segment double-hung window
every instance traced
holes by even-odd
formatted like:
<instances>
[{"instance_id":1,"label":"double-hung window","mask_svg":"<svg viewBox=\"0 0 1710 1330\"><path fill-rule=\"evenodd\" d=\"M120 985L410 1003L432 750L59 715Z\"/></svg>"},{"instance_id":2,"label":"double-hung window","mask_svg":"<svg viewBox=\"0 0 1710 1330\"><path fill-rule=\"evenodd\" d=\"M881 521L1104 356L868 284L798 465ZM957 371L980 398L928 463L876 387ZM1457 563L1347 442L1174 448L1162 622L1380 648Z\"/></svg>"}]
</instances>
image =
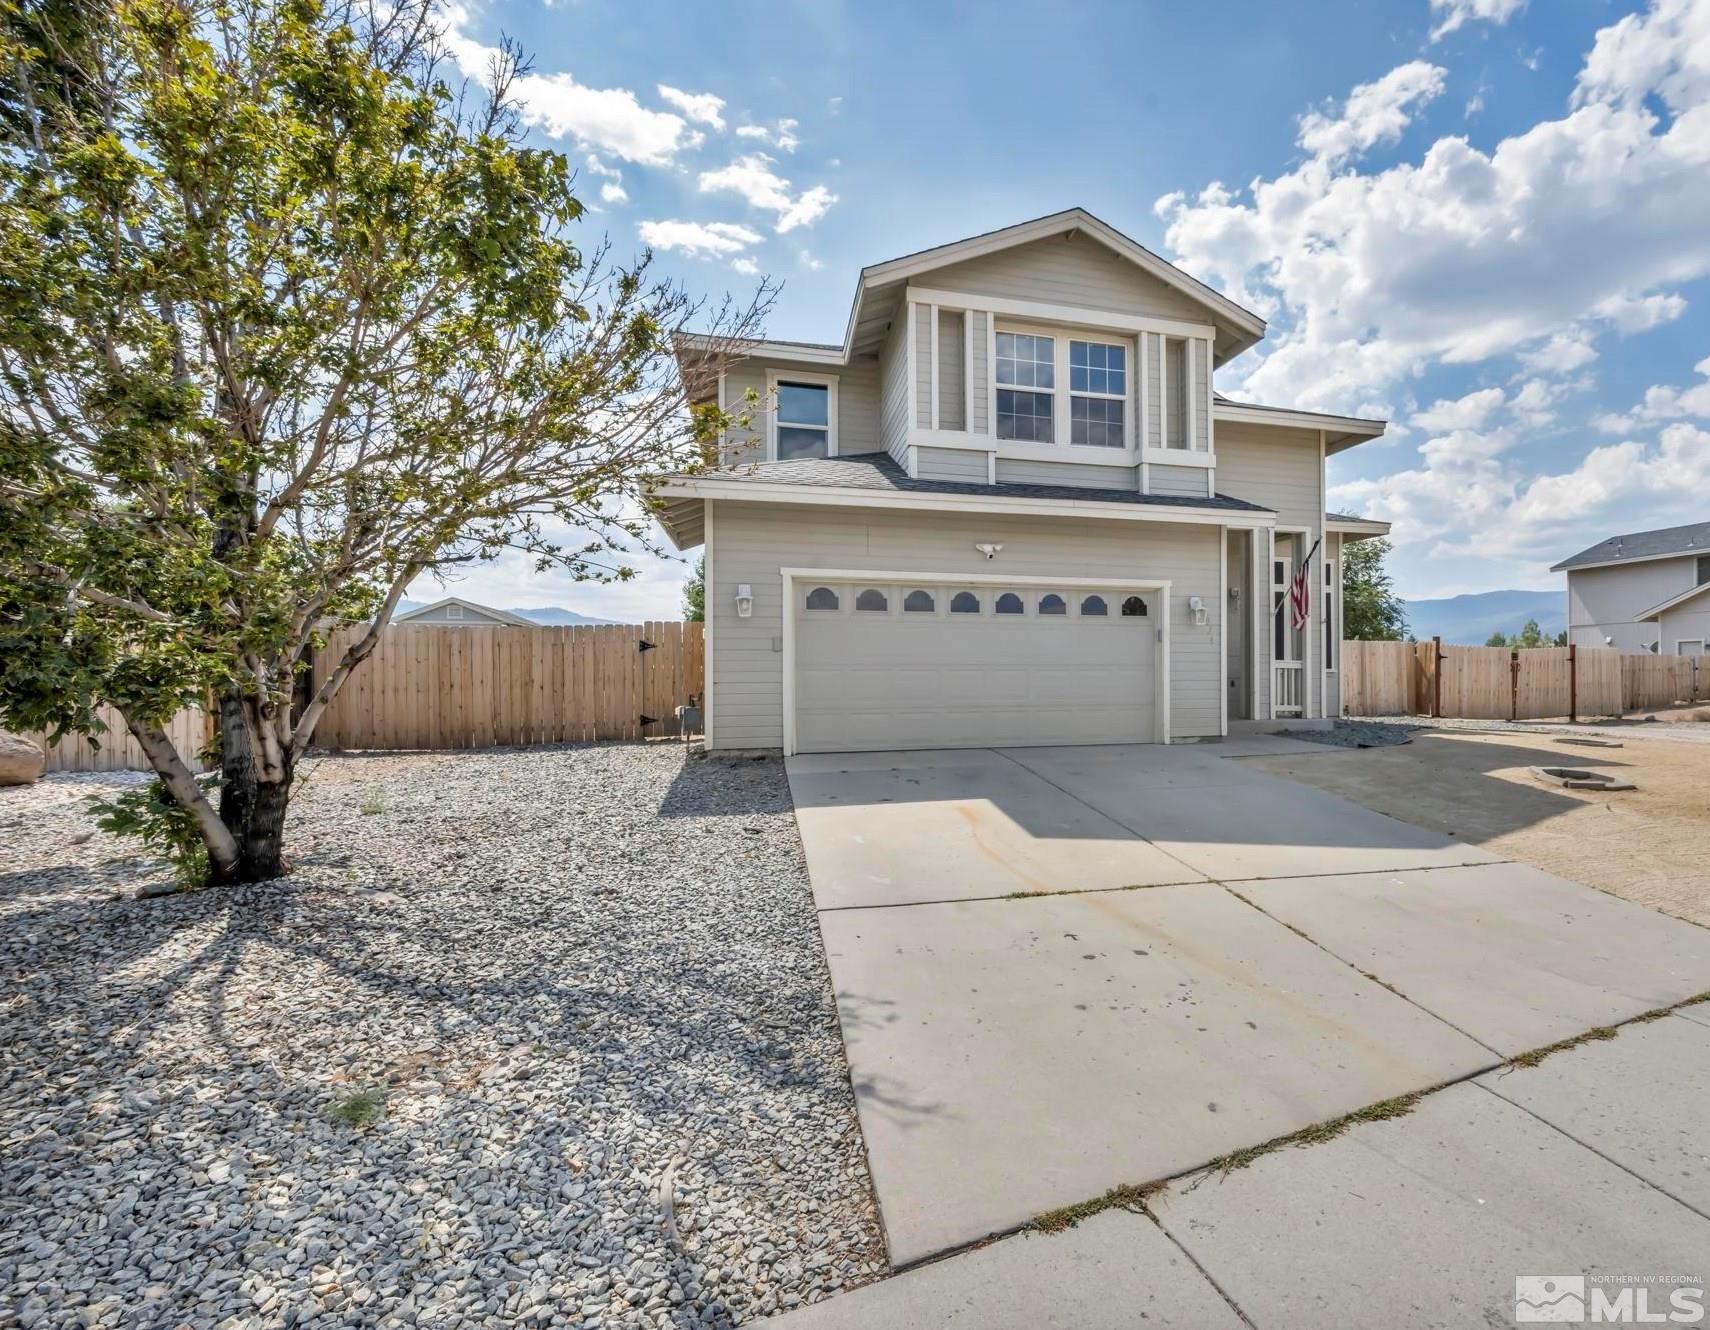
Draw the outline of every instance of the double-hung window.
<instances>
[{"instance_id":1,"label":"double-hung window","mask_svg":"<svg viewBox=\"0 0 1710 1330\"><path fill-rule=\"evenodd\" d=\"M1324 670L1332 673L1337 667L1338 644L1336 606L1338 562L1323 559L1324 596L1322 613L1324 633Z\"/></svg>"},{"instance_id":2,"label":"double-hung window","mask_svg":"<svg viewBox=\"0 0 1710 1330\"><path fill-rule=\"evenodd\" d=\"M1127 344L999 329L995 335L996 432L998 439L1026 443L1122 450L1129 446L1127 400L1130 385Z\"/></svg>"},{"instance_id":3,"label":"double-hung window","mask_svg":"<svg viewBox=\"0 0 1710 1330\"><path fill-rule=\"evenodd\" d=\"M999 331L996 335L996 380L997 438L1049 444L1055 443L1054 391L1055 387L1055 339L1048 336Z\"/></svg>"},{"instance_id":4,"label":"double-hung window","mask_svg":"<svg viewBox=\"0 0 1710 1330\"><path fill-rule=\"evenodd\" d=\"M815 381L793 378L778 378L773 385L776 401L774 428L774 455L777 460L826 457L835 455L834 411L835 407L835 385L829 380Z\"/></svg>"},{"instance_id":5,"label":"double-hung window","mask_svg":"<svg viewBox=\"0 0 1710 1330\"><path fill-rule=\"evenodd\" d=\"M1125 346L1087 341L1069 341L1069 354L1071 445L1122 449L1125 445L1124 415L1127 389Z\"/></svg>"}]
</instances>

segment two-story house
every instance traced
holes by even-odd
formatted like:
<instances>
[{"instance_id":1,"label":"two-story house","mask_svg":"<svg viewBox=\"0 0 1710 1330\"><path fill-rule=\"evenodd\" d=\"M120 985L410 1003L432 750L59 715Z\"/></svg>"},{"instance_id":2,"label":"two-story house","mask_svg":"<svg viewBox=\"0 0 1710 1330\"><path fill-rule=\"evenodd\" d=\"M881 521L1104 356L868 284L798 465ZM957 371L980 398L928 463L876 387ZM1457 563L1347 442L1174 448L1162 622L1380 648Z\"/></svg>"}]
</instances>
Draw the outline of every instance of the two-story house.
<instances>
[{"instance_id":1,"label":"two-story house","mask_svg":"<svg viewBox=\"0 0 1710 1330\"><path fill-rule=\"evenodd\" d=\"M1339 712L1340 554L1344 542L1387 532L1386 524L1325 514L1325 458L1384 433L1385 422L1234 402L1213 391L1213 372L1264 337L1264 321L1079 208L864 268L841 343L757 342L717 382L719 404L749 421L721 440L721 468L669 480L658 492L660 521L679 549L705 543L707 746L802 751L1165 741L1219 736L1246 723L1318 722ZM1286 593L1306 559L1311 619L1297 629ZM687 373L707 343L685 337L678 347Z\"/></svg>"},{"instance_id":2,"label":"two-story house","mask_svg":"<svg viewBox=\"0 0 1710 1330\"><path fill-rule=\"evenodd\" d=\"M1569 643L1582 647L1612 647L1621 651L1703 656L1710 641L1710 522L1612 536L1554 565L1552 571L1567 572Z\"/></svg>"}]
</instances>

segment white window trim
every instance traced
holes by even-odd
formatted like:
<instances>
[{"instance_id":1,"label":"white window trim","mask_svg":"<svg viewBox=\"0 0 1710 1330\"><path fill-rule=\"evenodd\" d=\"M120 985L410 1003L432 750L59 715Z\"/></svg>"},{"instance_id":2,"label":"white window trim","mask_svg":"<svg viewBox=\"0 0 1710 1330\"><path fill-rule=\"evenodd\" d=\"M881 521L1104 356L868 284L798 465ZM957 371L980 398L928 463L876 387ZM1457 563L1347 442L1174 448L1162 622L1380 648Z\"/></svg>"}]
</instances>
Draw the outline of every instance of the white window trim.
<instances>
[{"instance_id":1,"label":"white window trim","mask_svg":"<svg viewBox=\"0 0 1710 1330\"><path fill-rule=\"evenodd\" d=\"M1075 461L1135 466L1141 453L1137 431L1137 375L1139 363L1138 338L1111 330L1036 324L994 315L988 319L991 339L988 380L990 438L998 457L1019 460ZM1005 333L1052 339L1053 387L1047 392L1052 399L1053 443L1001 438L998 434L998 390L1042 393L1048 390L998 383L996 337ZM1070 387L1069 343L1073 341L1123 347L1126 392L1122 395L1072 391ZM1072 399L1077 396L1097 400L1116 400L1124 402L1123 447L1072 445Z\"/></svg>"},{"instance_id":2,"label":"white window trim","mask_svg":"<svg viewBox=\"0 0 1710 1330\"><path fill-rule=\"evenodd\" d=\"M767 373L767 393L769 408L767 414L766 461L779 461L777 448L778 412L778 387L780 382L824 386L828 388L827 411L827 457L838 457L838 390L839 376L815 372L769 369ZM811 425L800 425L795 422L781 422L795 428L819 428Z\"/></svg>"},{"instance_id":3,"label":"white window trim","mask_svg":"<svg viewBox=\"0 0 1710 1330\"><path fill-rule=\"evenodd\" d=\"M1101 579L965 574L947 577L941 573L780 567L784 606L795 606L798 582L814 579L818 584L853 583L884 585L908 582L949 587L982 587L1017 590L1025 588L1082 588L1095 591L1118 590L1156 593L1158 614L1145 620L1156 633L1154 681L1155 743L1171 743L1171 581L1146 579ZM799 614L783 614L781 713L784 756L796 754L795 635Z\"/></svg>"},{"instance_id":4,"label":"white window trim","mask_svg":"<svg viewBox=\"0 0 1710 1330\"><path fill-rule=\"evenodd\" d=\"M447 620L461 620L465 618L463 606L457 605L449 605L445 607L445 616Z\"/></svg>"},{"instance_id":5,"label":"white window trim","mask_svg":"<svg viewBox=\"0 0 1710 1330\"><path fill-rule=\"evenodd\" d=\"M1702 658L1705 654L1705 638L1678 638L1675 643L1675 656L1683 658ZM1680 649L1690 644L1696 645L1697 649L1695 652L1685 652Z\"/></svg>"},{"instance_id":6,"label":"white window trim","mask_svg":"<svg viewBox=\"0 0 1710 1330\"><path fill-rule=\"evenodd\" d=\"M1323 567L1323 611L1320 616L1324 621L1324 643L1326 655L1323 665L1323 673L1331 675L1337 674L1340 652L1340 633L1338 627L1341 615L1340 556L1332 558L1325 549L1320 561Z\"/></svg>"}]
</instances>

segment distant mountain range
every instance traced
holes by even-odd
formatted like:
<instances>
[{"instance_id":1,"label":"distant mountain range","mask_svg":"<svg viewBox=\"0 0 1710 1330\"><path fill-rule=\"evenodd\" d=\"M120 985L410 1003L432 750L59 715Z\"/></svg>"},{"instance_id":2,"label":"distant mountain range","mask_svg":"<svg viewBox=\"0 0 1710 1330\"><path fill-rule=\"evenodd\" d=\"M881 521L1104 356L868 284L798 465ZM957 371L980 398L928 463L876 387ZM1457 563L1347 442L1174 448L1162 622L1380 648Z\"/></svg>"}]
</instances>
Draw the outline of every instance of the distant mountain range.
<instances>
[{"instance_id":1,"label":"distant mountain range","mask_svg":"<svg viewBox=\"0 0 1710 1330\"><path fill-rule=\"evenodd\" d=\"M1551 636L1566 629L1566 591L1499 590L1444 598L1405 601L1409 633L1422 640L1440 635L1445 643L1481 645L1495 632L1518 633L1529 619L1535 619L1544 633Z\"/></svg>"},{"instance_id":2,"label":"distant mountain range","mask_svg":"<svg viewBox=\"0 0 1710 1330\"><path fill-rule=\"evenodd\" d=\"M560 607L527 608L507 608L507 612L529 619L539 624L555 626L597 625L613 624L617 621L585 615ZM401 601L396 609L399 614L436 602L422 602L405 599Z\"/></svg>"}]
</instances>

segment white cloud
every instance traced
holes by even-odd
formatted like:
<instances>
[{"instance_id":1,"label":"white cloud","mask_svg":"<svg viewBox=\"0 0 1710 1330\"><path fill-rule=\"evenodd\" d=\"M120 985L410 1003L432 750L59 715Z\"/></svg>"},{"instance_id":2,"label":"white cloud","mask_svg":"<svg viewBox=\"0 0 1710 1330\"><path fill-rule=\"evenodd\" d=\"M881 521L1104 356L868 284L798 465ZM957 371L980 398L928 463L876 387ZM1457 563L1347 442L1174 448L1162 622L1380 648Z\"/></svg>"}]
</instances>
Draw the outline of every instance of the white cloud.
<instances>
[{"instance_id":1,"label":"white cloud","mask_svg":"<svg viewBox=\"0 0 1710 1330\"><path fill-rule=\"evenodd\" d=\"M1600 431L1613 434L1625 433L1641 426L1689 417L1710 420L1710 355L1695 364L1694 369L1705 381L1683 389L1665 385L1654 385L1648 388L1642 401L1628 413L1601 415L1593 423Z\"/></svg>"},{"instance_id":2,"label":"white cloud","mask_svg":"<svg viewBox=\"0 0 1710 1330\"><path fill-rule=\"evenodd\" d=\"M1580 328L1554 334L1540 346L1519 352L1517 357L1528 369L1542 373L1566 374L1581 368L1597 359L1598 353L1586 332Z\"/></svg>"},{"instance_id":3,"label":"white cloud","mask_svg":"<svg viewBox=\"0 0 1710 1330\"><path fill-rule=\"evenodd\" d=\"M1529 428L1541 428L1552 423L1557 418L1553 406L1563 394L1565 388L1559 383L1537 378L1526 381L1508 404L1516 419Z\"/></svg>"},{"instance_id":4,"label":"white cloud","mask_svg":"<svg viewBox=\"0 0 1710 1330\"><path fill-rule=\"evenodd\" d=\"M530 73L513 80L512 88L524 122L553 137L574 139L580 145L648 166L669 164L681 152L699 145L704 139L679 115L643 107L634 93L624 88L598 89L580 85L569 72L544 74ZM451 56L465 77L482 86L490 86L499 49L476 42L465 30L470 14L455 4L445 9L443 34Z\"/></svg>"},{"instance_id":5,"label":"white cloud","mask_svg":"<svg viewBox=\"0 0 1710 1330\"><path fill-rule=\"evenodd\" d=\"M603 202L615 205L627 202L629 198L628 193L621 184L608 181L601 186L600 195Z\"/></svg>"},{"instance_id":6,"label":"white cloud","mask_svg":"<svg viewBox=\"0 0 1710 1330\"><path fill-rule=\"evenodd\" d=\"M733 271L743 275L757 275L759 268L757 261L751 257L743 257L732 262L731 267Z\"/></svg>"},{"instance_id":7,"label":"white cloud","mask_svg":"<svg viewBox=\"0 0 1710 1330\"><path fill-rule=\"evenodd\" d=\"M1701 495L1710 489L1710 432L1684 422L1665 426L1658 441L1650 445L1630 440L1594 448L1571 470L1528 477L1507 453L1516 439L1510 431L1462 432L1432 440L1420 449L1421 465L1385 477L1332 486L1326 503L1335 510L1353 510L1394 523L1393 538L1400 553L1437 561L1464 558L1508 564L1508 576L1521 583L1538 578L1549 563L1584 545L1584 531L1690 520L1702 511Z\"/></svg>"},{"instance_id":8,"label":"white cloud","mask_svg":"<svg viewBox=\"0 0 1710 1330\"><path fill-rule=\"evenodd\" d=\"M803 250L798 253L798 261L803 268L809 271L819 271L824 267L823 262L809 251Z\"/></svg>"},{"instance_id":9,"label":"white cloud","mask_svg":"<svg viewBox=\"0 0 1710 1330\"><path fill-rule=\"evenodd\" d=\"M697 185L702 192L733 192L744 198L752 207L776 212L776 231L781 234L803 226L812 226L837 200L837 196L824 186L814 186L798 194L791 193L791 181L776 174L774 160L762 153L740 156L725 167L700 173Z\"/></svg>"},{"instance_id":10,"label":"white cloud","mask_svg":"<svg viewBox=\"0 0 1710 1330\"><path fill-rule=\"evenodd\" d=\"M1456 400L1439 400L1430 407L1412 414L1410 423L1416 427L1431 432L1451 430L1475 430L1484 427L1505 403L1506 396L1502 388L1494 387L1472 392Z\"/></svg>"},{"instance_id":11,"label":"white cloud","mask_svg":"<svg viewBox=\"0 0 1710 1330\"><path fill-rule=\"evenodd\" d=\"M792 152L801 144L797 135L798 121L793 118L784 118L777 121L770 127L750 124L737 127L734 132L739 137L754 140L785 152Z\"/></svg>"},{"instance_id":12,"label":"white cloud","mask_svg":"<svg viewBox=\"0 0 1710 1330\"><path fill-rule=\"evenodd\" d=\"M1414 61L1395 69L1374 82L1355 87L1339 110L1310 112L1301 117L1296 141L1313 155L1333 162L1364 151L1379 143L1395 141L1410 122L1415 109L1435 98L1442 90L1446 71L1425 61Z\"/></svg>"},{"instance_id":13,"label":"white cloud","mask_svg":"<svg viewBox=\"0 0 1710 1330\"><path fill-rule=\"evenodd\" d=\"M1709 83L1710 4L1658 0L1650 13L1601 31L1570 110L1482 151L1456 135L1439 138L1418 158L1370 171L1356 164L1361 146L1393 138L1437 87L1432 67L1417 61L1357 90L1337 113L1318 111L1302 120L1300 141L1314 154L1276 178L1260 178L1240 192L1214 182L1195 196L1176 194L1158 200L1170 247L1184 267L1274 319L1269 356L1233 367L1227 390L1263 400L1345 411L1358 400L1389 397L1398 385L1441 363L1469 364L1524 351L1538 372L1570 373L1596 355L1587 322L1667 314L1668 304L1644 306L1646 298L1710 272L1710 104L1659 116L1649 90L1666 100Z\"/></svg>"},{"instance_id":14,"label":"white cloud","mask_svg":"<svg viewBox=\"0 0 1710 1330\"><path fill-rule=\"evenodd\" d=\"M638 223L638 233L645 244L656 250L681 253L690 258L719 258L737 255L761 241L762 235L745 226L729 223L701 223L683 220L649 220Z\"/></svg>"},{"instance_id":15,"label":"white cloud","mask_svg":"<svg viewBox=\"0 0 1710 1330\"><path fill-rule=\"evenodd\" d=\"M1594 311L1598 316L1607 320L1623 335L1630 335L1648 330L1679 318L1686 310L1687 302L1680 296L1671 292L1641 296L1618 295L1597 304Z\"/></svg>"},{"instance_id":16,"label":"white cloud","mask_svg":"<svg viewBox=\"0 0 1710 1330\"><path fill-rule=\"evenodd\" d=\"M713 129L722 131L725 127L722 111L725 104L724 99L709 93L691 93L659 83L657 90L662 100L675 107L691 120L709 125Z\"/></svg>"},{"instance_id":17,"label":"white cloud","mask_svg":"<svg viewBox=\"0 0 1710 1330\"><path fill-rule=\"evenodd\" d=\"M1523 7L1527 0L1431 0L1432 13L1441 13L1442 17L1431 33L1431 40L1435 42L1473 20L1487 21L1499 25L1505 23Z\"/></svg>"}]
</instances>

